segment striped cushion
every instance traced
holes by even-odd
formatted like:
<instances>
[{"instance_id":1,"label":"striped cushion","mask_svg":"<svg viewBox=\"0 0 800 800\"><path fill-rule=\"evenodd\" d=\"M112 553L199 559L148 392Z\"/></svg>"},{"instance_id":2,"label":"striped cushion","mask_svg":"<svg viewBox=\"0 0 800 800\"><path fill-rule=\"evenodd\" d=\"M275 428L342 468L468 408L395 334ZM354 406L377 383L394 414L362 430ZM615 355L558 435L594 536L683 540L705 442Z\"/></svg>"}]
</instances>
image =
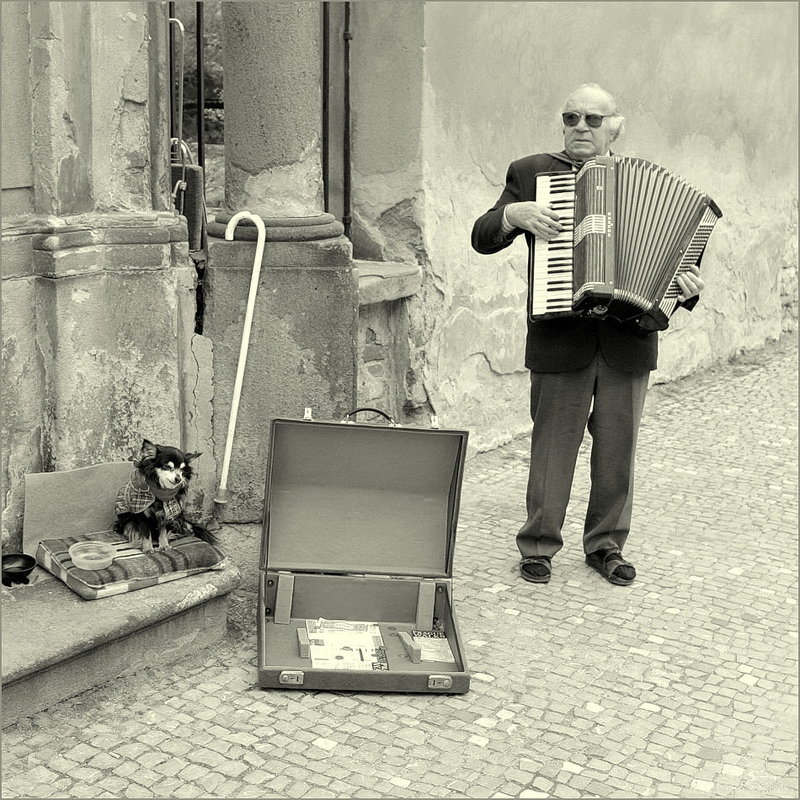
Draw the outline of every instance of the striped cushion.
<instances>
[{"instance_id":1,"label":"striped cushion","mask_svg":"<svg viewBox=\"0 0 800 800\"><path fill-rule=\"evenodd\" d=\"M216 547L193 536L180 537L170 541L170 547L166 549L157 549L150 553L144 553L131 545L123 535L110 531L52 539L46 539L39 542L36 555L37 562L85 599L95 599L137 590L212 569L222 569L224 565L224 556ZM108 542L115 546L117 553L110 567L100 570L87 570L76 567L71 561L68 550L74 544L82 541L99 541Z\"/></svg>"}]
</instances>

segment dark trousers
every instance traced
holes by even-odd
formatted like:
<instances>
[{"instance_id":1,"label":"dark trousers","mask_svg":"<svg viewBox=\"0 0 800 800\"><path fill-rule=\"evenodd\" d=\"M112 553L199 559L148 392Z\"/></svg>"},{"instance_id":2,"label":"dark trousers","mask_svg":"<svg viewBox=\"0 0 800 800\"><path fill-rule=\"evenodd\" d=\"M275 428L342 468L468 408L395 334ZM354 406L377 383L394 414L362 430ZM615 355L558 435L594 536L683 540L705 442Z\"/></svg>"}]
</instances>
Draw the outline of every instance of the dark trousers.
<instances>
[{"instance_id":1,"label":"dark trousers","mask_svg":"<svg viewBox=\"0 0 800 800\"><path fill-rule=\"evenodd\" d=\"M584 527L583 545L585 554L610 547L623 548L629 532L632 507L635 451L638 431L646 395L649 372L623 372L609 367L599 352L589 366L576 371L555 373L531 373L531 415L533 422L530 468L527 495L528 518L517 535L517 544L523 557L538 555L552 556L563 546L562 529L568 505L578 451L586 428L592 437L591 464L591 489Z\"/></svg>"}]
</instances>

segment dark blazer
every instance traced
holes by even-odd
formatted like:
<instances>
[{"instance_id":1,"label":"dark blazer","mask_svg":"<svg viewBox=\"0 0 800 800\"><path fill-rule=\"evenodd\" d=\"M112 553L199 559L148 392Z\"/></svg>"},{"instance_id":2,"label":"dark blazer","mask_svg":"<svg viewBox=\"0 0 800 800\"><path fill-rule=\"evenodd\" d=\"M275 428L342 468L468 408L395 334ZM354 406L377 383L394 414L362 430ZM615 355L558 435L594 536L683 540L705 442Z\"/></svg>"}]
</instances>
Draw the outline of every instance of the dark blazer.
<instances>
[{"instance_id":1,"label":"dark blazer","mask_svg":"<svg viewBox=\"0 0 800 800\"><path fill-rule=\"evenodd\" d=\"M575 317L561 317L534 321L528 320L525 365L530 370L540 372L562 372L581 369L590 363L598 348L609 365L619 370L629 372L647 371L657 368L658 336L656 332L647 333L615 321ZM483 254L495 253L509 246L523 230L515 229L505 236L502 231L503 209L508 203L535 200L535 177L542 172L570 171L574 165L565 152L533 155L514 161L508 168L505 188L495 205L474 222L471 241L474 249ZM525 231L526 239L529 245L533 235Z\"/></svg>"}]
</instances>

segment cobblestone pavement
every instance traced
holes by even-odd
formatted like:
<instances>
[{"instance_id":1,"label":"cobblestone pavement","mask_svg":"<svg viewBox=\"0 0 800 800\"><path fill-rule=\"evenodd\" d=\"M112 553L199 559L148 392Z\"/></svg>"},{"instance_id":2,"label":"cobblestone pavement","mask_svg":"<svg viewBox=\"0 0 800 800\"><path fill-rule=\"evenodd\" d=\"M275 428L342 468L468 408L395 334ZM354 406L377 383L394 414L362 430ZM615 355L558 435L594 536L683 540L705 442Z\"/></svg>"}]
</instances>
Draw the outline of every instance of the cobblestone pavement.
<instances>
[{"instance_id":1,"label":"cobblestone pavement","mask_svg":"<svg viewBox=\"0 0 800 800\"><path fill-rule=\"evenodd\" d=\"M580 542L588 472L588 446L582 449L562 549L549 585L533 585L518 579L514 537L523 509L528 441L523 439L468 460L455 567L455 601L473 680L469 694L449 696L267 691L256 688L254 593L258 538L257 526L228 527L223 536L244 562L244 583L234 599L229 639L216 650L169 668L154 668L69 701L5 730L3 738L3 797L414 798L592 798L797 798L797 488L796 484L797 354L793 336L742 359L681 381L651 388L640 440L637 499L627 553L640 573L633 587L613 587L584 565Z\"/></svg>"}]
</instances>

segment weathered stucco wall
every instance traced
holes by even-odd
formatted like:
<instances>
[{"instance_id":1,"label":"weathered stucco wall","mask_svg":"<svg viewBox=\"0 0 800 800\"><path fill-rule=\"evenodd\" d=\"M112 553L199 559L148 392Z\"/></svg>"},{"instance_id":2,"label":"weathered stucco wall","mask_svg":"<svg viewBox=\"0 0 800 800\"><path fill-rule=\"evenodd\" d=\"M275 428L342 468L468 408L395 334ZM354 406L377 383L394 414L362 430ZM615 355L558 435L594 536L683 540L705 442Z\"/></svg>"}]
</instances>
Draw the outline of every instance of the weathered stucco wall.
<instances>
[{"instance_id":1,"label":"weathered stucco wall","mask_svg":"<svg viewBox=\"0 0 800 800\"><path fill-rule=\"evenodd\" d=\"M623 3L433 2L403 5L405 15L423 14L424 42L417 39L420 17L413 18L409 36L384 21L383 38L363 21L368 12L356 3L354 40L380 64L398 48L424 65L419 151L422 176L398 168L390 155L384 164L355 155L354 198L365 228L373 225L398 242L383 244L384 258L415 258L425 269L424 289L409 301L411 354L431 405L446 425L470 427L473 446L488 448L528 429L528 376L523 366L526 249L521 240L496 256L480 256L468 246L472 223L501 193L508 163L518 157L562 147L559 108L567 94L582 82L598 82L616 94L628 128L615 150L655 161L693 181L717 200L725 215L714 232L702 267L708 288L693 314L682 312L662 338L660 366L653 380L671 380L775 337L796 321L797 139L792 123L797 118L797 6L783 3ZM356 75L354 144L380 132L367 128L369 94L388 96L407 79L402 70ZM387 211L399 209L405 199L408 225L386 226ZM416 127L416 99L406 93L405 113ZM383 11L373 8L374 27Z\"/></svg>"},{"instance_id":2,"label":"weathered stucco wall","mask_svg":"<svg viewBox=\"0 0 800 800\"><path fill-rule=\"evenodd\" d=\"M164 3L123 2L117 3L24 3L27 26L18 20L14 30L31 36L4 53L3 84L31 96L31 132L12 127L3 116L3 136L25 140L33 204L13 202L11 216L4 210L2 241L3 391L0 406L2 422L3 545L7 550L20 546L24 504L24 474L76 467L135 456L143 437L202 451L191 501L194 512L210 510L215 473L211 431L211 342L194 334L196 271L189 257L186 222L169 209L165 60L166 8ZM19 196L17 171L3 171L3 199Z\"/></svg>"},{"instance_id":3,"label":"weathered stucco wall","mask_svg":"<svg viewBox=\"0 0 800 800\"><path fill-rule=\"evenodd\" d=\"M357 290L351 266L350 243L342 236L319 241L299 242L273 241L268 236L260 269L230 459L227 503L216 508L221 522L257 521L263 518L266 473L270 440L270 421L277 417L301 418L307 406L318 420L340 419L353 407L356 379L355 347L357 318ZM214 340L214 450L218 464L223 464L253 266L254 240L227 241L210 235L204 333Z\"/></svg>"},{"instance_id":4,"label":"weathered stucco wall","mask_svg":"<svg viewBox=\"0 0 800 800\"><path fill-rule=\"evenodd\" d=\"M709 192L726 214L715 231L702 266L708 287L701 304L691 315L684 313L662 338L660 366L654 380L673 379L779 335L787 321L783 300L796 297L796 288L787 287L788 298L782 297L782 281L795 280L797 217L797 139L775 120L796 120L797 48L797 7L780 3L435 3L426 5L425 246L444 291L443 317L431 328L425 375L433 402L450 421L474 428L479 447L492 445L527 427L527 375L522 371L526 249L521 240L502 253L488 258L472 252L467 244L472 221L494 203L502 188L509 161L531 153L561 148L557 113L565 96L579 83L596 81L616 94L628 131L614 149L660 163Z\"/></svg>"},{"instance_id":5,"label":"weathered stucco wall","mask_svg":"<svg viewBox=\"0 0 800 800\"><path fill-rule=\"evenodd\" d=\"M136 2L110 2L49 3L30 3L31 59L30 72L33 124L32 160L35 177L36 210L44 213L67 214L96 210L149 210L152 206L151 184L163 179L166 166L151 157L151 130L165 121L159 98L150 103L151 51L161 43L150 34L162 10L160 4Z\"/></svg>"},{"instance_id":6,"label":"weathered stucco wall","mask_svg":"<svg viewBox=\"0 0 800 800\"><path fill-rule=\"evenodd\" d=\"M196 273L188 257L186 222L170 212L149 215L89 214L82 220L49 218L49 231L42 224L3 232L3 331L2 460L4 489L3 542L18 542L24 508L23 480L25 473L75 468L104 461L125 460L136 454L143 438L203 451L193 488L192 509L209 511L215 474L211 437L211 343L194 333Z\"/></svg>"}]
</instances>

